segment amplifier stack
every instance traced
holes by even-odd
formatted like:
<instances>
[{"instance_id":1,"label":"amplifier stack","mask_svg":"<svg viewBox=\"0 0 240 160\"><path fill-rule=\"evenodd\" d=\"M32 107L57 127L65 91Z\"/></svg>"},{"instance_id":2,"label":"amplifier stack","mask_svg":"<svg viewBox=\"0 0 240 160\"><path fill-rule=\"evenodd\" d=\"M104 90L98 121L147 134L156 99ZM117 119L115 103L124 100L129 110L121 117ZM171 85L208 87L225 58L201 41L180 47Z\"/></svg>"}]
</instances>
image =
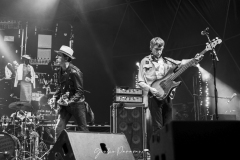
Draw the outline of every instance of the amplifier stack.
<instances>
[{"instance_id":1,"label":"amplifier stack","mask_svg":"<svg viewBox=\"0 0 240 160\"><path fill-rule=\"evenodd\" d=\"M117 103L121 102L132 103L143 103L143 91L139 88L120 87L116 87L114 90L114 93L113 102Z\"/></svg>"},{"instance_id":2,"label":"amplifier stack","mask_svg":"<svg viewBox=\"0 0 240 160\"><path fill-rule=\"evenodd\" d=\"M145 159L146 155L144 151L146 145L145 116L145 107L143 103L143 98L142 94L143 94L142 90L139 88L117 87L116 87L114 91L114 96L113 105L111 105L110 110L110 115L111 119L110 120L111 132L114 133L124 133L127 139L135 159L136 160L141 160Z\"/></svg>"}]
</instances>

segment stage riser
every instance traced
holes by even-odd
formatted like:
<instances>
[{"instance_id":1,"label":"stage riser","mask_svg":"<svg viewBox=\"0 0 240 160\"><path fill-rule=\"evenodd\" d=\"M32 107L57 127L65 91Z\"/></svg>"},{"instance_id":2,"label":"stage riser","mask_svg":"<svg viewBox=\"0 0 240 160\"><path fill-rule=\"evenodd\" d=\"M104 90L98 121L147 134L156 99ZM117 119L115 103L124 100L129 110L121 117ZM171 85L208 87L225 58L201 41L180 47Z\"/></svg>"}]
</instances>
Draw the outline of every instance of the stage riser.
<instances>
[{"instance_id":1,"label":"stage riser","mask_svg":"<svg viewBox=\"0 0 240 160\"><path fill-rule=\"evenodd\" d=\"M93 159L102 160L135 160L132 153L126 138L124 134L97 133L85 132L67 132L64 130L53 147L48 156L48 160L95 160Z\"/></svg>"},{"instance_id":2,"label":"stage riser","mask_svg":"<svg viewBox=\"0 0 240 160\"><path fill-rule=\"evenodd\" d=\"M228 159L236 159L233 157L239 157L239 148L237 147L240 143L240 121L202 121L204 122L197 121L187 122L173 121L163 129L154 134L151 138L150 144L151 158L153 160L199 160Z\"/></svg>"}]
</instances>

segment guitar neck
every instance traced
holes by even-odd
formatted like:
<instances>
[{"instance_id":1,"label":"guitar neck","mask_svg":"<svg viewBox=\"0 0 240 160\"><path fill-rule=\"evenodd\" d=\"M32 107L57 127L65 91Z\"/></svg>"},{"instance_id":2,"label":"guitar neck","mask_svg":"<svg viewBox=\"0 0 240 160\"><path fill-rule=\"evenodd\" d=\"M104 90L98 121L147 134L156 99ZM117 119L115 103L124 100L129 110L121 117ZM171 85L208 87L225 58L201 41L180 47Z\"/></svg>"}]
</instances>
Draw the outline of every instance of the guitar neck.
<instances>
[{"instance_id":1,"label":"guitar neck","mask_svg":"<svg viewBox=\"0 0 240 160\"><path fill-rule=\"evenodd\" d=\"M183 72L194 64L195 64L196 60L194 58L182 67L176 72L175 71L175 75L174 73L173 75L169 77L172 81L173 80L175 79L183 73ZM202 55L208 51L205 49L203 51L198 54Z\"/></svg>"}]
</instances>

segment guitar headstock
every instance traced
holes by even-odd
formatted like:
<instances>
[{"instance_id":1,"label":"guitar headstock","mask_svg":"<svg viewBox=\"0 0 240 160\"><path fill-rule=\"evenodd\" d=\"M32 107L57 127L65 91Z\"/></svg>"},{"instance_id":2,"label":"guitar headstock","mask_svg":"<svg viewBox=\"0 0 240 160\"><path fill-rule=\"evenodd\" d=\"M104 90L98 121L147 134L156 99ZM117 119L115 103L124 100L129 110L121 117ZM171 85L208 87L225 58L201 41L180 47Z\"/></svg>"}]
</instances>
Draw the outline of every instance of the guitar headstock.
<instances>
[{"instance_id":1,"label":"guitar headstock","mask_svg":"<svg viewBox=\"0 0 240 160\"><path fill-rule=\"evenodd\" d=\"M206 50L205 48L206 51L211 50L213 49L211 48L215 48L216 45L221 43L223 41L217 37L216 38L212 40L211 45L208 43L206 43Z\"/></svg>"}]
</instances>

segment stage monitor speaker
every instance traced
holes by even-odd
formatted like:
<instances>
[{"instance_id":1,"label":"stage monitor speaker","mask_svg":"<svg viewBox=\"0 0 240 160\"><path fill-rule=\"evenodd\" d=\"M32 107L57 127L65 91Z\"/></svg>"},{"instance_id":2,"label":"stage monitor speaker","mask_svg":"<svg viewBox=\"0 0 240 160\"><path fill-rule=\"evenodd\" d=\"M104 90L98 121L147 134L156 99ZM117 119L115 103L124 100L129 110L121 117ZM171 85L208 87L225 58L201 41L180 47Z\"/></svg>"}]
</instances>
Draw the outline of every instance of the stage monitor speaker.
<instances>
[{"instance_id":1,"label":"stage monitor speaker","mask_svg":"<svg viewBox=\"0 0 240 160\"><path fill-rule=\"evenodd\" d=\"M173 121L162 129L156 133L152 135L150 143L151 160L214 160L219 159L223 160L239 158L239 147L236 146L240 143L240 122L236 121L184 121Z\"/></svg>"},{"instance_id":2,"label":"stage monitor speaker","mask_svg":"<svg viewBox=\"0 0 240 160\"><path fill-rule=\"evenodd\" d=\"M140 103L113 103L113 105L111 108L111 129L113 133L124 133L127 139L131 149L133 152L135 159L143 159L144 155L145 142L144 137L145 139L144 114L144 104Z\"/></svg>"},{"instance_id":3,"label":"stage monitor speaker","mask_svg":"<svg viewBox=\"0 0 240 160\"><path fill-rule=\"evenodd\" d=\"M218 114L218 120L223 120L221 121L226 120L236 120L236 115L232 114ZM216 116L214 113L213 118L213 120L216 120Z\"/></svg>"},{"instance_id":4,"label":"stage monitor speaker","mask_svg":"<svg viewBox=\"0 0 240 160\"><path fill-rule=\"evenodd\" d=\"M60 135L55 144L51 150L48 156L48 160L134 160L133 154L130 148L126 138L124 134L99 133L93 132L67 132L65 129Z\"/></svg>"}]
</instances>

